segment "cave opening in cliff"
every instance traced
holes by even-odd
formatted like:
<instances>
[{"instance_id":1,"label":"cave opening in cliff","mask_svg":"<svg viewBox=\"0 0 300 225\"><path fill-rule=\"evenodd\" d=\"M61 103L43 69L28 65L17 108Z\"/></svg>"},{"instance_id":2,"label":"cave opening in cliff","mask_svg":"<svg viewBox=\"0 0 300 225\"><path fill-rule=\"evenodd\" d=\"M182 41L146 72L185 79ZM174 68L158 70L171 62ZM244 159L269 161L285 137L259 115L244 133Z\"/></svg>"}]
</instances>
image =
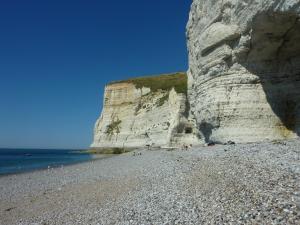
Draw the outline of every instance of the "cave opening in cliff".
<instances>
[{"instance_id":1,"label":"cave opening in cliff","mask_svg":"<svg viewBox=\"0 0 300 225\"><path fill-rule=\"evenodd\" d=\"M185 130L185 134L192 134L193 133L193 129L190 127L186 127Z\"/></svg>"},{"instance_id":2,"label":"cave opening in cliff","mask_svg":"<svg viewBox=\"0 0 300 225\"><path fill-rule=\"evenodd\" d=\"M283 127L293 133L300 135L300 18L296 14L267 12L258 16L254 19L251 34L251 43L249 52L247 58L246 68L253 74L258 76L266 95L267 100L275 114L278 116L282 124L278 124L278 127Z\"/></svg>"}]
</instances>

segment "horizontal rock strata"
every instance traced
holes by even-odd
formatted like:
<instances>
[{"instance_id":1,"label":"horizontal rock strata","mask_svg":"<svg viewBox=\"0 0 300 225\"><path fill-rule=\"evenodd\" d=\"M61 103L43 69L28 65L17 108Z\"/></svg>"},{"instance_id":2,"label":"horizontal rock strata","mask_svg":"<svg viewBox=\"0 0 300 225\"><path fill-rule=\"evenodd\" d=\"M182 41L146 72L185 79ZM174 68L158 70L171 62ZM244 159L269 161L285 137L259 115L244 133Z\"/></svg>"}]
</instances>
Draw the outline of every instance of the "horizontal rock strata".
<instances>
[{"instance_id":1,"label":"horizontal rock strata","mask_svg":"<svg viewBox=\"0 0 300 225\"><path fill-rule=\"evenodd\" d=\"M191 114L196 119L198 127L206 141L223 142L230 140L241 142L261 141L267 139L279 139L294 138L300 135L300 5L299 0L194 0L191 9L187 30L189 54L189 69L188 73L189 81L189 98L191 106Z\"/></svg>"},{"instance_id":2,"label":"horizontal rock strata","mask_svg":"<svg viewBox=\"0 0 300 225\"><path fill-rule=\"evenodd\" d=\"M178 73L179 74L134 79L110 84L106 86L105 91L104 104L102 113L95 126L93 148L115 147L122 148L153 146L177 146L186 143L197 143L198 139L191 124L187 119L188 106L186 94L186 74Z\"/></svg>"}]
</instances>

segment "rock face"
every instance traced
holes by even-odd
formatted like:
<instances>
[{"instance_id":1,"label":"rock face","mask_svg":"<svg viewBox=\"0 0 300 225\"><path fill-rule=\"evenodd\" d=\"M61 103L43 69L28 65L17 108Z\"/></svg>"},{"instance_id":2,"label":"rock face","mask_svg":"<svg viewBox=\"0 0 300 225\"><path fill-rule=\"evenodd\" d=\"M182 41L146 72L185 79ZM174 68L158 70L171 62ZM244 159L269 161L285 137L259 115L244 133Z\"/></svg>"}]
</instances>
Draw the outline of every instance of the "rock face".
<instances>
[{"instance_id":1,"label":"rock face","mask_svg":"<svg viewBox=\"0 0 300 225\"><path fill-rule=\"evenodd\" d=\"M139 78L110 84L106 86L105 93L103 110L101 116L96 123L94 133L94 141L91 147L95 148L114 147L122 148L139 147L145 147L146 145L157 146L177 146L186 143L198 143L197 130L192 127L192 123L187 120L188 105L186 94L187 79L186 74L178 73L177 74L152 77Z\"/></svg>"},{"instance_id":2,"label":"rock face","mask_svg":"<svg viewBox=\"0 0 300 225\"><path fill-rule=\"evenodd\" d=\"M206 141L225 142L229 140L241 142L261 141L267 139L282 139L298 137L300 133L300 6L299 0L194 0L191 9L187 30L188 45L189 51L188 92L191 108L191 116L196 119L197 126Z\"/></svg>"}]
</instances>

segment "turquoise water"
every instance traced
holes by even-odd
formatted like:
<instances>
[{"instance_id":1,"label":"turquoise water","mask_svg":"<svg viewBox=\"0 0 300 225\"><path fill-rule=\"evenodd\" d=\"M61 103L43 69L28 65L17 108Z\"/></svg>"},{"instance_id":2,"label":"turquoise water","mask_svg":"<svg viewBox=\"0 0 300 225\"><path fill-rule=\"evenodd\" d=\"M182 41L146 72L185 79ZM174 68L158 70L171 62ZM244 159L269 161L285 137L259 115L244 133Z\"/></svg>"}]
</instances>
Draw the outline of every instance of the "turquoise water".
<instances>
[{"instance_id":1,"label":"turquoise water","mask_svg":"<svg viewBox=\"0 0 300 225\"><path fill-rule=\"evenodd\" d=\"M56 167L87 161L92 159L92 156L90 154L86 154L78 153L78 151L70 150L58 150L60 149L55 150L35 149L0 149L0 175L7 174L24 172L33 170L42 169L50 167Z\"/></svg>"}]
</instances>

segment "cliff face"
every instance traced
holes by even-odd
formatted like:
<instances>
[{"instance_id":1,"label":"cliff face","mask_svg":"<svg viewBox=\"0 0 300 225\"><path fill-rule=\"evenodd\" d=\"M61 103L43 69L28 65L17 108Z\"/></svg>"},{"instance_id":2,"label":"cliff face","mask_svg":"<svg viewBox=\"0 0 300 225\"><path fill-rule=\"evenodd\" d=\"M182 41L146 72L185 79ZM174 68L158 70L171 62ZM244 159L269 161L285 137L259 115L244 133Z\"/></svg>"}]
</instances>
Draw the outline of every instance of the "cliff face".
<instances>
[{"instance_id":1,"label":"cliff face","mask_svg":"<svg viewBox=\"0 0 300 225\"><path fill-rule=\"evenodd\" d=\"M110 147L145 147L146 145L159 146L164 146L181 145L186 142L195 144L198 140L187 118L188 107L186 95L186 74L179 73L177 74L153 77L139 78L110 84L106 86L105 91L103 111L95 126L94 135L94 141L91 147L97 148Z\"/></svg>"},{"instance_id":2,"label":"cliff face","mask_svg":"<svg viewBox=\"0 0 300 225\"><path fill-rule=\"evenodd\" d=\"M300 4L298 0L194 0L191 9L187 30L189 57L188 84L186 88L186 74L177 74L164 76L133 79L111 84L106 87L103 111L95 126L95 135L92 147L139 147L147 145L164 146L181 146L185 144L198 144L202 142L225 142L229 141L242 142L262 141L268 139L281 139L294 138L300 136Z\"/></svg>"},{"instance_id":3,"label":"cliff face","mask_svg":"<svg viewBox=\"0 0 300 225\"><path fill-rule=\"evenodd\" d=\"M224 142L231 140L238 142L259 141L267 139L281 139L298 137L300 133L300 19L300 4L298 0L194 0L192 6L187 27L187 33L189 53L188 90L192 116L196 119L198 128L206 141Z\"/></svg>"}]
</instances>

